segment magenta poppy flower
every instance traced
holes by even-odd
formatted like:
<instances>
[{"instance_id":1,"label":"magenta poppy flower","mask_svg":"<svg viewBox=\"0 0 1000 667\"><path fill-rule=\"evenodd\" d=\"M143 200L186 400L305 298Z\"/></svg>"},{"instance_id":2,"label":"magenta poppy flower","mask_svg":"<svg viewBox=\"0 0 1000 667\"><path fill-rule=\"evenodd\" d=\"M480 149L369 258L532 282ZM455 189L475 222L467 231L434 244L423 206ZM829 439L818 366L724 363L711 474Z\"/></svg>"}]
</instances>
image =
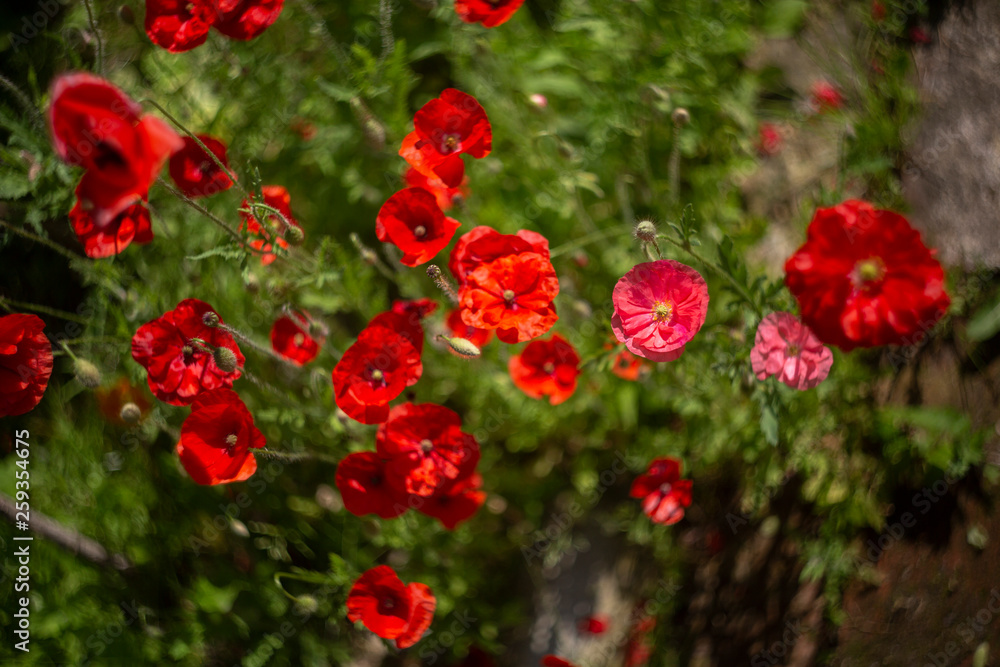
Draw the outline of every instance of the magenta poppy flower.
<instances>
[{"instance_id":1,"label":"magenta poppy flower","mask_svg":"<svg viewBox=\"0 0 1000 667\"><path fill-rule=\"evenodd\" d=\"M682 354L685 344L693 338L705 321L709 298L706 282L696 270L672 259L637 264L617 282L613 292L614 312L612 318L612 327L617 338L633 353L648 360L659 362L675 360Z\"/></svg>"},{"instance_id":2,"label":"magenta poppy flower","mask_svg":"<svg viewBox=\"0 0 1000 667\"><path fill-rule=\"evenodd\" d=\"M790 387L800 390L810 389L821 383L828 375L833 362L833 354L800 319L789 313L778 312L767 315L759 324L756 334L755 343L750 355L753 370L759 380L763 380L776 374L779 380Z\"/></svg>"}]
</instances>

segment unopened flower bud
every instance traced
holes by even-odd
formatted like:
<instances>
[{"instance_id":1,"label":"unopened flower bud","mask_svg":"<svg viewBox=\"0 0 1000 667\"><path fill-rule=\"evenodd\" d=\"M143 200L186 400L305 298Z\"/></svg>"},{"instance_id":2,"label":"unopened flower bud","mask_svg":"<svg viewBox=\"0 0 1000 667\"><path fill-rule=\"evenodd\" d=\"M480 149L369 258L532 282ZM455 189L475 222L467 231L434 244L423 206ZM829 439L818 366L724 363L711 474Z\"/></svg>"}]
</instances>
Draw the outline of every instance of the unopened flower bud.
<instances>
[{"instance_id":1,"label":"unopened flower bud","mask_svg":"<svg viewBox=\"0 0 1000 667\"><path fill-rule=\"evenodd\" d=\"M284 237L287 242L292 245L298 245L304 240L304 233L300 226L292 225L284 231Z\"/></svg>"},{"instance_id":2,"label":"unopened flower bud","mask_svg":"<svg viewBox=\"0 0 1000 667\"><path fill-rule=\"evenodd\" d=\"M690 114L687 109L679 107L672 112L672 119L676 126L680 127L690 123Z\"/></svg>"},{"instance_id":3,"label":"unopened flower bud","mask_svg":"<svg viewBox=\"0 0 1000 667\"><path fill-rule=\"evenodd\" d=\"M319 606L318 602L315 597L308 595L303 595L296 598L296 606L301 613L300 615L310 615L314 613L318 610Z\"/></svg>"},{"instance_id":4,"label":"unopened flower bud","mask_svg":"<svg viewBox=\"0 0 1000 667\"><path fill-rule=\"evenodd\" d=\"M122 23L126 25L134 25L135 21L134 11L127 5L121 5L118 10L118 16Z\"/></svg>"},{"instance_id":5,"label":"unopened flower bud","mask_svg":"<svg viewBox=\"0 0 1000 667\"><path fill-rule=\"evenodd\" d=\"M469 359L481 357L481 349L467 339L459 337L450 337L442 335L438 337L447 343L454 355Z\"/></svg>"},{"instance_id":6,"label":"unopened flower bud","mask_svg":"<svg viewBox=\"0 0 1000 667\"><path fill-rule=\"evenodd\" d=\"M123 421L127 424L135 424L140 420L142 415L141 410L138 405L132 402L129 402L124 404L121 408L119 415L122 421Z\"/></svg>"},{"instance_id":7,"label":"unopened flower bud","mask_svg":"<svg viewBox=\"0 0 1000 667\"><path fill-rule=\"evenodd\" d=\"M386 132L385 128L369 109L361 98L355 97L350 100L350 106L362 129L366 141L371 148L378 151L384 149L386 138Z\"/></svg>"},{"instance_id":8,"label":"unopened flower bud","mask_svg":"<svg viewBox=\"0 0 1000 667\"><path fill-rule=\"evenodd\" d=\"M74 364L74 371L77 379L84 387L91 388L95 388L99 386L101 381L101 374L98 368L91 362L84 359L77 359Z\"/></svg>"},{"instance_id":9,"label":"unopened flower bud","mask_svg":"<svg viewBox=\"0 0 1000 667\"><path fill-rule=\"evenodd\" d=\"M238 365L237 358L234 352L229 348L220 346L215 349L213 356L215 363L219 369L226 373L230 373L236 370Z\"/></svg>"},{"instance_id":10,"label":"unopened flower bud","mask_svg":"<svg viewBox=\"0 0 1000 667\"><path fill-rule=\"evenodd\" d=\"M642 242L649 243L655 242L657 234L657 230L655 224L650 220L641 220L637 222L634 231L635 238Z\"/></svg>"},{"instance_id":11,"label":"unopened flower bud","mask_svg":"<svg viewBox=\"0 0 1000 667\"><path fill-rule=\"evenodd\" d=\"M217 313L213 311L209 311L203 314L202 320L203 324L208 327L212 328L217 327L220 323L220 319Z\"/></svg>"},{"instance_id":12,"label":"unopened flower bud","mask_svg":"<svg viewBox=\"0 0 1000 667\"><path fill-rule=\"evenodd\" d=\"M428 276L434 279L439 278L442 274L441 269L436 265L431 265L427 266L426 272Z\"/></svg>"}]
</instances>

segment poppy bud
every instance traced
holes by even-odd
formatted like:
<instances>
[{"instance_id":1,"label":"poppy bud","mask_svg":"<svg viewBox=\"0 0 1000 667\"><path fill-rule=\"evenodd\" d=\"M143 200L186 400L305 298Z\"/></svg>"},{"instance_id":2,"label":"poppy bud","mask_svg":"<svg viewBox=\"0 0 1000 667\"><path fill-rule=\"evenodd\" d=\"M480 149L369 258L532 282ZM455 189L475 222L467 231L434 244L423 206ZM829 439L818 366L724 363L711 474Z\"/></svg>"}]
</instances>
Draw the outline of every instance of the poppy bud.
<instances>
[{"instance_id":1,"label":"poppy bud","mask_svg":"<svg viewBox=\"0 0 1000 667\"><path fill-rule=\"evenodd\" d=\"M385 147L386 135L386 131L383 125L372 113L360 98L355 97L350 100L351 108L360 124L367 143L374 150L381 150Z\"/></svg>"},{"instance_id":2,"label":"poppy bud","mask_svg":"<svg viewBox=\"0 0 1000 667\"><path fill-rule=\"evenodd\" d=\"M672 112L672 119L676 126L681 127L689 123L690 121L690 114L687 109L679 107Z\"/></svg>"},{"instance_id":3,"label":"poppy bud","mask_svg":"<svg viewBox=\"0 0 1000 667\"><path fill-rule=\"evenodd\" d=\"M237 366L237 359L235 353L227 347L220 347L215 348L213 356L215 362L219 369L226 373L230 373L236 370Z\"/></svg>"},{"instance_id":4,"label":"poppy bud","mask_svg":"<svg viewBox=\"0 0 1000 667\"><path fill-rule=\"evenodd\" d=\"M436 279L440 277L442 273L440 268L436 265L429 265L426 270L427 275L433 279Z\"/></svg>"},{"instance_id":5,"label":"poppy bud","mask_svg":"<svg viewBox=\"0 0 1000 667\"><path fill-rule=\"evenodd\" d=\"M296 609L301 612L302 615L310 615L314 613L318 610L319 606L318 602L315 597L308 595L303 595L296 598Z\"/></svg>"},{"instance_id":6,"label":"poppy bud","mask_svg":"<svg viewBox=\"0 0 1000 667\"><path fill-rule=\"evenodd\" d=\"M126 25L134 25L135 21L134 11L127 5L121 5L118 10L118 16L122 23Z\"/></svg>"},{"instance_id":7,"label":"poppy bud","mask_svg":"<svg viewBox=\"0 0 1000 667\"><path fill-rule=\"evenodd\" d=\"M641 220L637 222L634 231L635 238L644 243L652 243L656 241L657 231L655 224L650 220Z\"/></svg>"},{"instance_id":8,"label":"poppy bud","mask_svg":"<svg viewBox=\"0 0 1000 667\"><path fill-rule=\"evenodd\" d=\"M459 337L450 337L441 335L437 338L446 342L455 355L466 359L477 358L481 356L481 349L467 339Z\"/></svg>"},{"instance_id":9,"label":"poppy bud","mask_svg":"<svg viewBox=\"0 0 1000 667\"><path fill-rule=\"evenodd\" d=\"M142 415L141 410L138 405L132 402L124 404L121 409L119 415L122 421L123 421L127 424L134 424L138 422Z\"/></svg>"},{"instance_id":10,"label":"poppy bud","mask_svg":"<svg viewBox=\"0 0 1000 667\"><path fill-rule=\"evenodd\" d=\"M259 291L260 287L259 279L253 274L248 274L245 278L245 286L247 291L252 294L255 294Z\"/></svg>"},{"instance_id":11,"label":"poppy bud","mask_svg":"<svg viewBox=\"0 0 1000 667\"><path fill-rule=\"evenodd\" d=\"M287 242L293 245L298 245L304 240L304 232L300 227L293 225L284 231L284 237Z\"/></svg>"},{"instance_id":12,"label":"poppy bud","mask_svg":"<svg viewBox=\"0 0 1000 667\"><path fill-rule=\"evenodd\" d=\"M204 313L202 320L203 324L208 327L213 328L218 326L220 322L219 316L214 311L209 311Z\"/></svg>"},{"instance_id":13,"label":"poppy bud","mask_svg":"<svg viewBox=\"0 0 1000 667\"><path fill-rule=\"evenodd\" d=\"M74 364L74 371L77 379L84 387L91 388L95 388L100 385L101 379L101 374L97 367L91 362L84 359L77 359Z\"/></svg>"}]
</instances>

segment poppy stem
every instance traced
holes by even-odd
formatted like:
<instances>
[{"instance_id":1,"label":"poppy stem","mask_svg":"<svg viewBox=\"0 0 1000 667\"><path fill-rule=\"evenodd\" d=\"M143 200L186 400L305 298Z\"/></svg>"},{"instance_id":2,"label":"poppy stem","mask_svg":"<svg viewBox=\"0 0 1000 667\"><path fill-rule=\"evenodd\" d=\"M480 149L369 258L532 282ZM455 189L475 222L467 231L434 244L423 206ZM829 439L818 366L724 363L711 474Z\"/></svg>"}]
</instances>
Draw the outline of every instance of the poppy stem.
<instances>
[{"instance_id":1,"label":"poppy stem","mask_svg":"<svg viewBox=\"0 0 1000 667\"><path fill-rule=\"evenodd\" d=\"M75 260L80 259L80 256L75 254L66 248L50 240L23 229L3 220L0 220L0 226L5 228L16 234L39 243L55 251L70 260Z\"/></svg>"},{"instance_id":2,"label":"poppy stem","mask_svg":"<svg viewBox=\"0 0 1000 667\"><path fill-rule=\"evenodd\" d=\"M625 228L612 227L607 229L599 230L589 233L577 239L562 244L550 250L549 254L550 258L575 250L595 242L629 233L631 229Z\"/></svg>"},{"instance_id":3,"label":"poppy stem","mask_svg":"<svg viewBox=\"0 0 1000 667\"><path fill-rule=\"evenodd\" d=\"M375 251L363 244L358 235L352 232L350 235L350 239L358 251L363 261L368 264L373 266L386 278L394 282L396 281L396 276L392 270L382 262Z\"/></svg>"},{"instance_id":4,"label":"poppy stem","mask_svg":"<svg viewBox=\"0 0 1000 667\"><path fill-rule=\"evenodd\" d=\"M267 459L276 460L289 463L314 460L334 464L340 463L339 461L327 455L313 452L280 452L263 448L252 451L255 456L260 456Z\"/></svg>"},{"instance_id":5,"label":"poppy stem","mask_svg":"<svg viewBox=\"0 0 1000 667\"><path fill-rule=\"evenodd\" d=\"M172 186L162 178L157 178L158 182L163 186L172 194L186 203L186 204L207 217L234 238L242 248L251 254L258 255L267 254L262 251L258 251L247 244L240 233L234 229L226 222L199 204L195 201Z\"/></svg>"},{"instance_id":6,"label":"poppy stem","mask_svg":"<svg viewBox=\"0 0 1000 667\"><path fill-rule=\"evenodd\" d=\"M7 89L30 116L34 124L40 129L44 129L44 119L40 111L31 101L27 94L22 91L18 86L5 76L0 75L0 85Z\"/></svg>"},{"instance_id":7,"label":"poppy stem","mask_svg":"<svg viewBox=\"0 0 1000 667\"><path fill-rule=\"evenodd\" d=\"M64 311L26 302L17 301L4 296L0 296L0 306L6 309L10 312L15 312L11 307L29 310L85 325L90 323L89 321L77 315Z\"/></svg>"},{"instance_id":8,"label":"poppy stem","mask_svg":"<svg viewBox=\"0 0 1000 667\"><path fill-rule=\"evenodd\" d=\"M382 43L382 51L379 60L380 67L384 62L394 51L394 37L392 27L392 7L389 0L380 0L379 4L380 18L380 31Z\"/></svg>"},{"instance_id":9,"label":"poppy stem","mask_svg":"<svg viewBox=\"0 0 1000 667\"><path fill-rule=\"evenodd\" d=\"M686 252L696 260L705 266L709 268L727 280L738 294L749 304L759 318L763 318L763 313L761 308L754 300L745 287L738 282L730 273L717 264L702 256L691 248L691 244L687 241L681 243L665 235L662 235L658 238L662 238Z\"/></svg>"},{"instance_id":10,"label":"poppy stem","mask_svg":"<svg viewBox=\"0 0 1000 667\"><path fill-rule=\"evenodd\" d=\"M102 76L104 75L104 57L103 40L97 25L91 5L91 0L82 0L88 16L88 20L91 30L95 36L96 48L96 68L98 73Z\"/></svg>"},{"instance_id":11,"label":"poppy stem","mask_svg":"<svg viewBox=\"0 0 1000 667\"><path fill-rule=\"evenodd\" d=\"M156 108L189 137L196 142L205 153L230 179L244 194L250 200L251 194L242 184L237 178L235 172L231 171L229 167L224 164L219 157L204 144L200 139L156 101L149 98L142 98L139 103L148 103Z\"/></svg>"},{"instance_id":12,"label":"poppy stem","mask_svg":"<svg viewBox=\"0 0 1000 667\"><path fill-rule=\"evenodd\" d=\"M301 368L289 360L283 357L271 349L258 343L245 334L234 328L226 324L220 323L217 328L225 331L257 351L273 358L296 369Z\"/></svg>"}]
</instances>

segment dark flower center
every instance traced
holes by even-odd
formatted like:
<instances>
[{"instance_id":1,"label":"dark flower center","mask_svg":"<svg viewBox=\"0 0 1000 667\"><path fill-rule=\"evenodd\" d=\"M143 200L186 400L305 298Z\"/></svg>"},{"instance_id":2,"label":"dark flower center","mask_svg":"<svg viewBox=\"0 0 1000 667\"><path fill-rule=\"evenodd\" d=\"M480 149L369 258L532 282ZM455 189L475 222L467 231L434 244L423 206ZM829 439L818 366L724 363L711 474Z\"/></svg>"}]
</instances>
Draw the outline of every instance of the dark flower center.
<instances>
[{"instance_id":1,"label":"dark flower center","mask_svg":"<svg viewBox=\"0 0 1000 667\"><path fill-rule=\"evenodd\" d=\"M225 439L227 452L230 456L234 455L234 449L238 441L238 438L236 434L229 434Z\"/></svg>"},{"instance_id":2,"label":"dark flower center","mask_svg":"<svg viewBox=\"0 0 1000 667\"><path fill-rule=\"evenodd\" d=\"M396 608L401 606L400 600L392 596L387 596L379 599L378 608L379 613L385 615L392 614L396 609Z\"/></svg>"},{"instance_id":3,"label":"dark flower center","mask_svg":"<svg viewBox=\"0 0 1000 667\"><path fill-rule=\"evenodd\" d=\"M510 289L505 289L502 294L503 299L507 302L508 305L511 305L516 297L516 293Z\"/></svg>"},{"instance_id":4,"label":"dark flower center","mask_svg":"<svg viewBox=\"0 0 1000 667\"><path fill-rule=\"evenodd\" d=\"M425 236L427 232L427 228L422 225L418 225L413 229L413 233L417 238L421 238Z\"/></svg>"},{"instance_id":5,"label":"dark flower center","mask_svg":"<svg viewBox=\"0 0 1000 667\"><path fill-rule=\"evenodd\" d=\"M125 159L118 151L105 141L99 141L96 145L96 154L94 158L94 162L100 169L113 168L124 168L127 164Z\"/></svg>"},{"instance_id":6,"label":"dark flower center","mask_svg":"<svg viewBox=\"0 0 1000 667\"><path fill-rule=\"evenodd\" d=\"M434 447L433 443L430 439L426 439L421 440L420 445L424 453L424 454L428 454L432 451Z\"/></svg>"},{"instance_id":7,"label":"dark flower center","mask_svg":"<svg viewBox=\"0 0 1000 667\"><path fill-rule=\"evenodd\" d=\"M859 288L864 289L883 279L886 273L886 265L880 257L871 257L856 263L852 276L855 286Z\"/></svg>"},{"instance_id":8,"label":"dark flower center","mask_svg":"<svg viewBox=\"0 0 1000 667\"><path fill-rule=\"evenodd\" d=\"M455 134L447 134L442 139L440 152L446 155L454 152L458 148L460 141L459 135Z\"/></svg>"},{"instance_id":9,"label":"dark flower center","mask_svg":"<svg viewBox=\"0 0 1000 667\"><path fill-rule=\"evenodd\" d=\"M302 346L305 341L305 337L303 333L300 332L295 334L293 338L293 342L295 346Z\"/></svg>"},{"instance_id":10,"label":"dark flower center","mask_svg":"<svg viewBox=\"0 0 1000 667\"><path fill-rule=\"evenodd\" d=\"M555 366L553 362L549 361L543 364L542 368L544 372L550 375L555 372Z\"/></svg>"}]
</instances>

